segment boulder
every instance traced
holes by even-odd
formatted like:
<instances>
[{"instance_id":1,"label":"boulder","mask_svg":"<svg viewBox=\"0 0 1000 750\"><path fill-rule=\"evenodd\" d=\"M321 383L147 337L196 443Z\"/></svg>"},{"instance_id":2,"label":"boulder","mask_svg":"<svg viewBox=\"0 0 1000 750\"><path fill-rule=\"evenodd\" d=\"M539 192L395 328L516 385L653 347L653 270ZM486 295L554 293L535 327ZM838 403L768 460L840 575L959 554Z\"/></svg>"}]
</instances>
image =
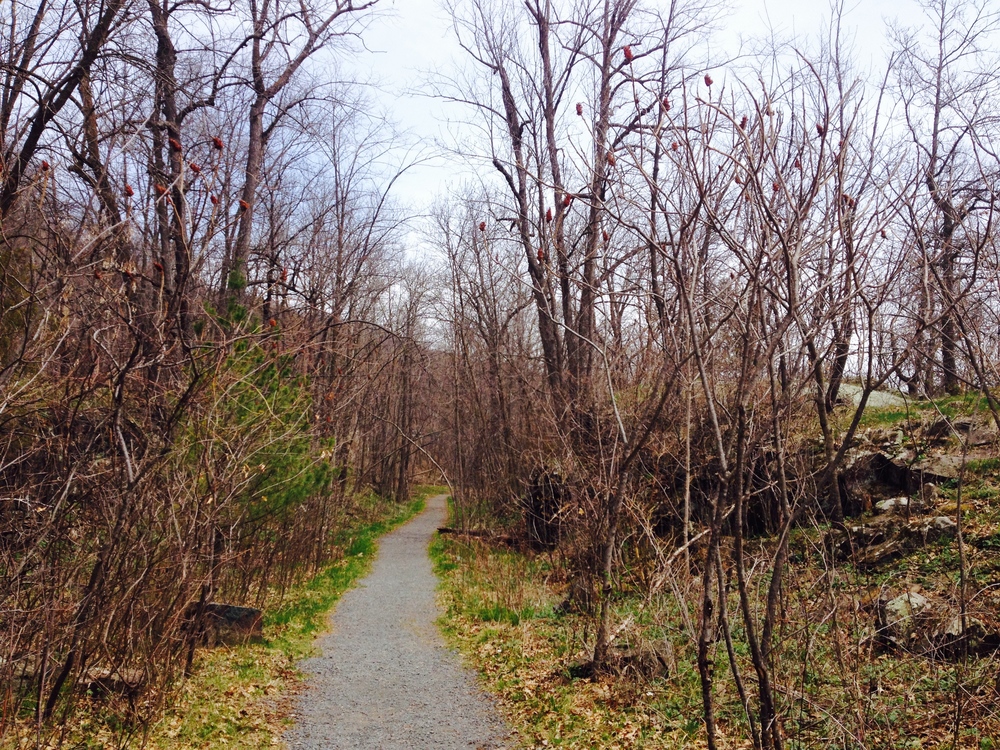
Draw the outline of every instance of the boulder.
<instances>
[{"instance_id":1,"label":"boulder","mask_svg":"<svg viewBox=\"0 0 1000 750\"><path fill-rule=\"evenodd\" d=\"M982 620L970 614L963 619L957 607L939 599L932 600L919 593L910 591L890 599L879 599L876 624L878 637L883 644L933 658L957 659L966 656L988 656L1000 650L1000 632L987 627Z\"/></svg>"},{"instance_id":2,"label":"boulder","mask_svg":"<svg viewBox=\"0 0 1000 750\"><path fill-rule=\"evenodd\" d=\"M986 629L983 623L975 617L966 616L964 629L961 614L954 614L932 631L930 638L931 646L935 651L952 658L960 656L963 649L970 653L975 653L986 634Z\"/></svg>"},{"instance_id":3,"label":"boulder","mask_svg":"<svg viewBox=\"0 0 1000 750\"><path fill-rule=\"evenodd\" d=\"M951 436L953 426L950 420L946 417L942 416L924 425L923 430L924 437L934 440L945 440Z\"/></svg>"},{"instance_id":4,"label":"boulder","mask_svg":"<svg viewBox=\"0 0 1000 750\"><path fill-rule=\"evenodd\" d=\"M903 647L907 647L916 634L918 625L918 617L927 612L930 607L930 601L922 595L916 592L907 592L887 601L883 600L879 602L877 627L879 636L886 642Z\"/></svg>"},{"instance_id":5,"label":"boulder","mask_svg":"<svg viewBox=\"0 0 1000 750\"><path fill-rule=\"evenodd\" d=\"M861 568L875 568L892 562L922 546L943 539L953 539L957 533L957 523L949 516L917 517L906 522L897 515L886 513L874 517L865 523L830 529L825 538L825 546L840 560L849 560Z\"/></svg>"},{"instance_id":6,"label":"boulder","mask_svg":"<svg viewBox=\"0 0 1000 750\"><path fill-rule=\"evenodd\" d=\"M997 439L998 435L996 427L992 422L983 423L968 417L954 419L953 424L956 431L962 435L966 443L970 446L980 447L994 443Z\"/></svg>"},{"instance_id":7,"label":"boulder","mask_svg":"<svg viewBox=\"0 0 1000 750\"><path fill-rule=\"evenodd\" d=\"M907 452L893 457L880 452L876 465L877 476L878 480L890 486L898 488L908 493L915 493L927 483L939 484L958 478L961 456L946 455L927 458L919 461L914 460L913 456Z\"/></svg>"},{"instance_id":8,"label":"boulder","mask_svg":"<svg viewBox=\"0 0 1000 750\"><path fill-rule=\"evenodd\" d=\"M858 554L854 557L854 564L861 568L876 568L898 560L911 550L905 537L900 534L884 541L879 544L859 550Z\"/></svg>"},{"instance_id":9,"label":"boulder","mask_svg":"<svg viewBox=\"0 0 1000 750\"><path fill-rule=\"evenodd\" d=\"M950 539L957 536L957 522L946 516L938 516L923 522L918 528L917 532L920 536L922 542L925 544L942 539Z\"/></svg>"},{"instance_id":10,"label":"boulder","mask_svg":"<svg viewBox=\"0 0 1000 750\"><path fill-rule=\"evenodd\" d=\"M906 551L899 539L899 521L891 516L884 515L875 517L869 522L831 529L826 536L825 541L827 547L839 560L851 560L860 566L874 566L895 560Z\"/></svg>"},{"instance_id":11,"label":"boulder","mask_svg":"<svg viewBox=\"0 0 1000 750\"><path fill-rule=\"evenodd\" d=\"M923 511L923 503L919 500L903 496L885 499L875 504L875 509L877 513L894 513L904 515L909 511L911 513L918 513Z\"/></svg>"},{"instance_id":12,"label":"boulder","mask_svg":"<svg viewBox=\"0 0 1000 750\"><path fill-rule=\"evenodd\" d=\"M939 516L932 519L930 526L938 532L947 535L955 535L957 532L957 522L949 517L945 516Z\"/></svg>"},{"instance_id":13,"label":"boulder","mask_svg":"<svg viewBox=\"0 0 1000 750\"><path fill-rule=\"evenodd\" d=\"M921 639L924 653L929 656L951 659L958 659L964 656L983 657L993 655L1000 647L1000 633L987 627L982 620L969 614L965 616L964 624L960 613L953 608L940 610L934 625L921 635Z\"/></svg>"}]
</instances>

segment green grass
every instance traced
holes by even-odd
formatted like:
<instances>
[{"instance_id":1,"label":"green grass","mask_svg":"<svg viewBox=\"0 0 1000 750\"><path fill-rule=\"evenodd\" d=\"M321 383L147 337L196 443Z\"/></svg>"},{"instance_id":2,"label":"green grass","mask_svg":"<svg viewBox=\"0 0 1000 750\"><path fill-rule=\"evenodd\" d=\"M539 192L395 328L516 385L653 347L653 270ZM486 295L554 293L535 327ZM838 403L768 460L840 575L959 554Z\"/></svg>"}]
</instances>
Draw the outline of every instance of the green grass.
<instances>
[{"instance_id":1,"label":"green grass","mask_svg":"<svg viewBox=\"0 0 1000 750\"><path fill-rule=\"evenodd\" d=\"M281 608L265 617L265 627L272 635L268 645L281 651L290 658L303 658L311 648L311 640L324 629L327 613L341 596L369 571L377 549L377 539L411 518L422 510L427 496L425 492L406 505L400 507L394 515L357 528L343 531L336 537L335 544L344 550L342 557L329 565L310 580L287 594Z\"/></svg>"},{"instance_id":2,"label":"green grass","mask_svg":"<svg viewBox=\"0 0 1000 750\"><path fill-rule=\"evenodd\" d=\"M240 646L198 650L193 674L165 695L147 697L151 701L160 700L166 708L144 734L124 720L114 705L95 700L85 703L66 727L66 747L93 748L142 746L162 750L244 748L271 748L278 744L280 734L287 725L289 689L302 678L295 664L313 651L315 637L326 628L327 615L340 597L371 569L379 538L423 510L426 497L446 491L443 487L418 487L411 502L402 506L373 496L357 498L354 509L358 519L353 527L342 530L331 542L340 554L317 574L290 588L264 617L264 641ZM122 738L130 732L136 733L128 744L122 744Z\"/></svg>"},{"instance_id":3,"label":"green grass","mask_svg":"<svg viewBox=\"0 0 1000 750\"><path fill-rule=\"evenodd\" d=\"M865 412L862 418L861 425L868 428L894 426L906 421L910 417L916 412L912 409L908 414L906 410L895 408L878 409L869 406L865 408Z\"/></svg>"},{"instance_id":4,"label":"green grass","mask_svg":"<svg viewBox=\"0 0 1000 750\"><path fill-rule=\"evenodd\" d=\"M583 615L557 612L553 607L563 596L550 585L555 569L550 559L491 547L480 542L437 536L430 546L436 573L442 578L440 597L446 611L439 622L448 640L480 674L486 689L496 696L500 708L519 735L523 747L608 748L698 748L701 723L698 711L697 674L692 664L682 662L670 680L647 681L628 676L586 678L576 667L588 660L592 647L592 619ZM640 600L628 597L616 602L616 621L644 619ZM677 633L661 633L675 642Z\"/></svg>"},{"instance_id":5,"label":"green grass","mask_svg":"<svg viewBox=\"0 0 1000 750\"><path fill-rule=\"evenodd\" d=\"M317 574L286 593L279 608L265 615L265 642L224 651L217 650L201 652L196 674L183 686L180 697L154 729L148 745L155 748L260 748L273 746L287 719L280 698L301 676L294 664L313 652L315 637L325 630L328 613L343 594L371 569L380 537L410 519L423 509L426 498L441 491L440 487L420 487L411 502L401 506L372 499L365 513L367 519L358 526L340 531L333 542L343 553Z\"/></svg>"}]
</instances>

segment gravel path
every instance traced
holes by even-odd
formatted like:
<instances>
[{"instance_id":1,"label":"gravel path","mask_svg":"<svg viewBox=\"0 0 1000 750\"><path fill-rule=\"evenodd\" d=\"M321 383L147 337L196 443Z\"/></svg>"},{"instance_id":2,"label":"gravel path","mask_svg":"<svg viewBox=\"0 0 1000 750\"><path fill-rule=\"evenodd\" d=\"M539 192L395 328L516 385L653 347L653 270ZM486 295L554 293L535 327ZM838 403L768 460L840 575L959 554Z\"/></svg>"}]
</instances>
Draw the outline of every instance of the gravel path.
<instances>
[{"instance_id":1,"label":"gravel path","mask_svg":"<svg viewBox=\"0 0 1000 750\"><path fill-rule=\"evenodd\" d=\"M435 601L436 580L426 551L432 533L446 520L446 499L443 494L427 500L427 510L401 528L383 538L372 572L354 589L344 595L331 616L331 632L317 641L323 655L303 661L302 668L308 673L307 688L298 696L293 714L297 722L284 737L290 748L345 749L438 748L442 749L505 748L510 736L486 697L445 644L434 623L439 614Z\"/></svg>"}]
</instances>

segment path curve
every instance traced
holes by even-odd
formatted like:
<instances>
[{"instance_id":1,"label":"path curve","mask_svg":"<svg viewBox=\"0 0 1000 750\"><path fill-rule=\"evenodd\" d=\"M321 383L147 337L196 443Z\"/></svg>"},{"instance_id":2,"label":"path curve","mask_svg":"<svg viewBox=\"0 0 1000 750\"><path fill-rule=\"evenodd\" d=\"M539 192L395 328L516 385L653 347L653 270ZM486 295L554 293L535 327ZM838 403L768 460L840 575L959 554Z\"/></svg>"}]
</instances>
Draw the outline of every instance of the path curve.
<instances>
[{"instance_id":1,"label":"path curve","mask_svg":"<svg viewBox=\"0 0 1000 750\"><path fill-rule=\"evenodd\" d=\"M290 748L345 749L439 748L443 750L495 749L507 747L509 732L471 675L462 668L433 623L440 613L434 601L437 582L426 550L433 532L446 521L446 495L428 498L426 511L383 539L372 572L339 601L330 619L331 631L317 642L322 654L300 664L308 675L305 690L297 697L293 711L296 723L284 737Z\"/></svg>"}]
</instances>

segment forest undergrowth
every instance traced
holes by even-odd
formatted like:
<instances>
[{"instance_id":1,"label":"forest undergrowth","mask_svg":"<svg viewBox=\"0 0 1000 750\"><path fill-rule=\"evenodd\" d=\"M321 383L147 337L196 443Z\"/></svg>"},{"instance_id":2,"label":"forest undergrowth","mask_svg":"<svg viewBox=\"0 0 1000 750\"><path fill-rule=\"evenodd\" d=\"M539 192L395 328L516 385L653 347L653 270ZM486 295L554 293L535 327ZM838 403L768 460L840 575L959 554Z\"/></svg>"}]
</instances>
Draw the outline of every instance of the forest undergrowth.
<instances>
[{"instance_id":1,"label":"forest undergrowth","mask_svg":"<svg viewBox=\"0 0 1000 750\"><path fill-rule=\"evenodd\" d=\"M427 497L444 489L436 486L422 486L413 491L412 499L404 505L369 493L354 496L345 512L351 523L335 534L330 555L331 562L316 573L283 590L272 588L264 603L263 637L247 643L198 649L191 675L174 686L162 700L166 709L157 721L147 724L130 721L134 708L126 696L90 695L77 709L73 717L62 725L60 736L52 738L40 747L106 748L131 746L170 750L186 748L267 748L281 746L281 734L290 723L290 701L304 677L296 664L313 652L315 638L325 630L328 613L343 594L368 572L375 557L378 539L422 511Z\"/></svg>"},{"instance_id":2,"label":"forest undergrowth","mask_svg":"<svg viewBox=\"0 0 1000 750\"><path fill-rule=\"evenodd\" d=\"M956 536L944 536L894 552L881 537L845 556L837 553L838 530L818 518L803 518L790 535L788 568L782 583L780 613L770 660L782 734L786 748L917 748L989 750L1000 746L998 658L994 642L1000 621L997 575L1000 570L1000 517L994 501L1000 493L1000 465L994 444L967 464L961 480L941 481L932 505L911 518L878 512L887 487L866 488L867 511L847 523L861 541L868 528L915 528L929 517L954 517L961 490L968 624L981 638L962 651L960 638L949 647L922 645L944 631L960 597L962 560ZM594 617L573 606L572 549L533 551L517 543L518 533L438 536L431 548L442 581L443 627L450 640L477 670L528 747L697 748L706 747L696 630L704 550L693 544L685 567L684 554L655 555L648 542L628 535L620 549L613 605L613 643L608 667L596 674L589 668L595 640ZM711 649L719 748L753 748L742 690L754 697L753 666L741 620L730 624L731 653L721 632ZM970 399L945 399L871 411L865 418L865 437L926 425L943 412L953 422L969 414ZM762 533L745 541L753 612L764 612L776 537ZM912 612L913 631L896 640L885 613L889 602L902 594L928 601L927 610ZM735 585L727 587L723 612L739 612L739 595ZM727 537L720 546L727 571L731 568L733 538Z\"/></svg>"}]
</instances>

